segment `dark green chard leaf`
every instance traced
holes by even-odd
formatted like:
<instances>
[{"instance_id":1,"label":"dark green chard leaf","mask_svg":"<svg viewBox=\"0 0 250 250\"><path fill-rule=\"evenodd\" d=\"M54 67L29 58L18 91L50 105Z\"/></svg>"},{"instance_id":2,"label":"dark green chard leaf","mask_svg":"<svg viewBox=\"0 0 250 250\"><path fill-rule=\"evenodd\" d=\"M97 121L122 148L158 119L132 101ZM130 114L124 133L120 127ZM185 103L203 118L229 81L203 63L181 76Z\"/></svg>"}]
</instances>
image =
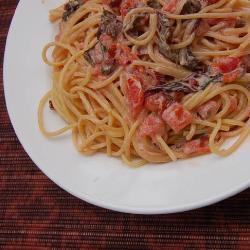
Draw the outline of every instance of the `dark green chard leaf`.
<instances>
[{"instance_id":1,"label":"dark green chard leaf","mask_svg":"<svg viewBox=\"0 0 250 250\"><path fill-rule=\"evenodd\" d=\"M188 0L184 5L182 10L181 13L182 14L189 14L196 13L200 11L202 7L200 0Z\"/></svg>"},{"instance_id":2,"label":"dark green chard leaf","mask_svg":"<svg viewBox=\"0 0 250 250\"><path fill-rule=\"evenodd\" d=\"M171 26L172 26L170 21L166 15L159 12L157 14L157 32L160 40L161 40L167 43L167 42L171 35Z\"/></svg>"},{"instance_id":3,"label":"dark green chard leaf","mask_svg":"<svg viewBox=\"0 0 250 250\"><path fill-rule=\"evenodd\" d=\"M180 65L185 67L189 69L194 71L195 69L196 71L199 70L204 71L205 65L194 56L190 48L188 47L189 48L184 48L179 51L179 63Z\"/></svg>"},{"instance_id":4,"label":"dark green chard leaf","mask_svg":"<svg viewBox=\"0 0 250 250\"><path fill-rule=\"evenodd\" d=\"M94 47L92 48L88 49L90 50L85 51L83 57L84 55L85 60L91 64L91 66L95 66L95 64L94 60L93 60L91 55L91 51L93 51Z\"/></svg>"},{"instance_id":5,"label":"dark green chard leaf","mask_svg":"<svg viewBox=\"0 0 250 250\"><path fill-rule=\"evenodd\" d=\"M63 21L67 21L69 19L70 15L74 13L80 6L81 4L82 6L82 1L80 0L70 0L67 4L66 3L64 7L65 11L66 12L64 12L62 17Z\"/></svg>"},{"instance_id":6,"label":"dark green chard leaf","mask_svg":"<svg viewBox=\"0 0 250 250\"><path fill-rule=\"evenodd\" d=\"M95 52L96 46L100 46L101 51L102 53L102 57L104 61L105 53L107 52L107 48L104 46L102 42L98 40L98 42L91 48L84 52L84 56L85 60L89 62L92 66L96 66L94 65L98 62L95 61L93 56Z\"/></svg>"},{"instance_id":7,"label":"dark green chard leaf","mask_svg":"<svg viewBox=\"0 0 250 250\"><path fill-rule=\"evenodd\" d=\"M171 27L171 23L167 16L166 15L161 13L157 13L158 22L157 26L157 30L159 41L159 52L167 58L176 63L178 63L178 51L172 51L169 46L168 41L171 36L172 31Z\"/></svg>"},{"instance_id":8,"label":"dark green chard leaf","mask_svg":"<svg viewBox=\"0 0 250 250\"><path fill-rule=\"evenodd\" d=\"M218 82L222 81L222 74L210 75L207 73L194 73L183 79L171 81L164 84L153 87L147 90L146 89L146 93L154 93L162 91L165 92L174 92L172 91L181 92L187 94L200 91L200 90L204 90L209 84Z\"/></svg>"},{"instance_id":9,"label":"dark green chard leaf","mask_svg":"<svg viewBox=\"0 0 250 250\"><path fill-rule=\"evenodd\" d=\"M84 55L83 55L86 61L90 63L92 67L96 66L96 65L100 66L101 72L104 75L108 75L110 74L115 70L116 66L115 60L111 58L109 58L108 54L108 50L106 46L99 40L98 41L93 47L86 51L85 51ZM97 51L101 52L101 57L96 56Z\"/></svg>"},{"instance_id":10,"label":"dark green chard leaf","mask_svg":"<svg viewBox=\"0 0 250 250\"><path fill-rule=\"evenodd\" d=\"M125 32L130 35L137 37L143 34L144 33L144 29L147 24L147 23L149 19L149 15L144 13L139 14L133 15L131 19L128 23L124 28L124 32Z\"/></svg>"},{"instance_id":11,"label":"dark green chard leaf","mask_svg":"<svg viewBox=\"0 0 250 250\"><path fill-rule=\"evenodd\" d=\"M101 15L101 20L98 32L97 33L97 37L99 38L101 34L106 34L114 38L115 38L121 33L122 29L122 22L119 20L118 20L116 15L106 10L104 10L102 16Z\"/></svg>"},{"instance_id":12,"label":"dark green chard leaf","mask_svg":"<svg viewBox=\"0 0 250 250\"><path fill-rule=\"evenodd\" d=\"M101 71L103 75L108 75L112 73L115 69L115 65L113 64L110 65L106 64L101 67Z\"/></svg>"},{"instance_id":13,"label":"dark green chard leaf","mask_svg":"<svg viewBox=\"0 0 250 250\"><path fill-rule=\"evenodd\" d=\"M167 16L159 12L160 13L157 13L158 18L157 31L159 41L158 42L158 47L159 51L161 54L175 63L185 67L192 70L200 70L204 71L205 65L196 58L193 54L190 48L186 48L179 50L171 50L170 46L169 45L169 40L171 40L172 32L173 21L169 20ZM194 22L194 29L197 27L196 22Z\"/></svg>"},{"instance_id":14,"label":"dark green chard leaf","mask_svg":"<svg viewBox=\"0 0 250 250\"><path fill-rule=\"evenodd\" d=\"M198 74L199 78L195 80L199 80L198 82L199 84L198 91L203 90L210 84L213 83L222 82L223 80L223 75L220 73L218 73L214 75L209 75L208 73L204 73L202 74Z\"/></svg>"},{"instance_id":15,"label":"dark green chard leaf","mask_svg":"<svg viewBox=\"0 0 250 250\"><path fill-rule=\"evenodd\" d=\"M162 5L156 0L149 0L147 3L148 6L155 9L161 9L162 7Z\"/></svg>"}]
</instances>

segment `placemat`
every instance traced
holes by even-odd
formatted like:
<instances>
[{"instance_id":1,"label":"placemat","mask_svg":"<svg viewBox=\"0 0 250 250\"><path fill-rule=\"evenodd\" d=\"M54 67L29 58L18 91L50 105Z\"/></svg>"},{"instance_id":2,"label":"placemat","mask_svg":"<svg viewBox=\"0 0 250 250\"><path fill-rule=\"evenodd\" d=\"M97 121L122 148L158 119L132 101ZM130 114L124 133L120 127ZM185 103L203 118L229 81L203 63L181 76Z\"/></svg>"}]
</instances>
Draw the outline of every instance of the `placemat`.
<instances>
[{"instance_id":1,"label":"placemat","mask_svg":"<svg viewBox=\"0 0 250 250\"><path fill-rule=\"evenodd\" d=\"M0 57L1 61L0 78L0 249L114 249L141 249L145 250L166 249L250 249L250 188L238 195L212 206L188 212L170 215L148 216L121 214L92 206L70 195L58 187L51 181L37 168L24 151L15 134L9 119L6 108L4 97L2 78L3 70L2 70L5 42L10 22L17 4L18 0L0 0Z\"/></svg>"}]
</instances>

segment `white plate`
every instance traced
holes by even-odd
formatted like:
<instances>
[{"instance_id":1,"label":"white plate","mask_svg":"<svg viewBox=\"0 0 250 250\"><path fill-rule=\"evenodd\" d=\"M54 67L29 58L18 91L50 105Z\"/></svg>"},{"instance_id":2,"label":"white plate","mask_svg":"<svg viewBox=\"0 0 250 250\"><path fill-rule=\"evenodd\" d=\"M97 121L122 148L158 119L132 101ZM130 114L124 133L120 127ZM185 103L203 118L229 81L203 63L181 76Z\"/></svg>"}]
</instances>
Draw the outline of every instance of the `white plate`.
<instances>
[{"instance_id":1,"label":"white plate","mask_svg":"<svg viewBox=\"0 0 250 250\"><path fill-rule=\"evenodd\" d=\"M52 180L58 185L72 194L90 203L113 210L132 213L151 214L170 213L198 208L224 199L241 191L249 186L250 178L249 154L250 150L250 144L249 140L234 154L226 158L220 158L214 155L205 156L189 160L179 161L175 163L156 165L150 164L139 169L131 169L124 165L119 159L109 158L103 154L87 157L79 155L74 148L69 135L53 140L47 140L39 133L37 121L37 109L39 100L50 87L50 73L48 67L42 63L41 52L44 45L53 39L53 33L54 29L47 19L49 9L58 5L62 0L21 0L19 4L12 22L6 46L4 65L4 81L5 95L9 114L17 136L28 154L38 167ZM61 121L47 111L50 128L55 128L55 124L60 125Z\"/></svg>"}]
</instances>

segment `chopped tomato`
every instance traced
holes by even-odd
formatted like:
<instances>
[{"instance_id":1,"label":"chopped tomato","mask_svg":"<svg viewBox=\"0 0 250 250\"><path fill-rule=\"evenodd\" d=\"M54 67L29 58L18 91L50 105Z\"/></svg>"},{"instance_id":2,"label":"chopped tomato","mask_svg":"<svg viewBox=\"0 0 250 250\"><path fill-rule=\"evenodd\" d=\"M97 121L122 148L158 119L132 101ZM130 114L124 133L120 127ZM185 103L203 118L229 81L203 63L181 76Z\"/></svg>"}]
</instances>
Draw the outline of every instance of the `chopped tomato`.
<instances>
[{"instance_id":1,"label":"chopped tomato","mask_svg":"<svg viewBox=\"0 0 250 250\"><path fill-rule=\"evenodd\" d=\"M226 83L230 83L241 77L244 74L245 70L241 67L240 67L236 69L231 72L227 73L223 75L223 82Z\"/></svg>"},{"instance_id":2,"label":"chopped tomato","mask_svg":"<svg viewBox=\"0 0 250 250\"><path fill-rule=\"evenodd\" d=\"M127 81L127 85L126 94L129 106L129 111L130 111L133 118L136 118L138 114L142 111L143 107L144 97L144 93L142 89L141 83L137 78L133 76L129 76L128 80Z\"/></svg>"},{"instance_id":3,"label":"chopped tomato","mask_svg":"<svg viewBox=\"0 0 250 250\"><path fill-rule=\"evenodd\" d=\"M202 154L209 153L210 151L210 149L208 145L208 137L206 136L204 136L198 139L192 140L184 144L183 149L184 154L188 155L197 154Z\"/></svg>"},{"instance_id":4,"label":"chopped tomato","mask_svg":"<svg viewBox=\"0 0 250 250\"><path fill-rule=\"evenodd\" d=\"M230 105L228 111L229 112L231 113L232 112L236 110L237 108L238 103L237 99L235 95L230 95L229 97L230 101Z\"/></svg>"},{"instance_id":5,"label":"chopped tomato","mask_svg":"<svg viewBox=\"0 0 250 250\"><path fill-rule=\"evenodd\" d=\"M177 5L179 4L180 0L169 0L163 8L163 10L168 11L166 12L174 13L176 10Z\"/></svg>"},{"instance_id":6,"label":"chopped tomato","mask_svg":"<svg viewBox=\"0 0 250 250\"><path fill-rule=\"evenodd\" d=\"M147 116L141 125L139 129L139 135L142 136L150 136L154 138L156 135L160 135L164 134L165 128L164 122L163 121L157 114L151 113L151 114Z\"/></svg>"},{"instance_id":7,"label":"chopped tomato","mask_svg":"<svg viewBox=\"0 0 250 250\"><path fill-rule=\"evenodd\" d=\"M138 6L139 2L138 0L123 0L120 7L120 12L122 17L125 17L128 12L132 9L136 8Z\"/></svg>"},{"instance_id":8,"label":"chopped tomato","mask_svg":"<svg viewBox=\"0 0 250 250\"><path fill-rule=\"evenodd\" d=\"M210 100L212 101L209 101L202 105L197 109L198 114L203 118L201 119L207 119L215 115L219 108L219 103L214 100Z\"/></svg>"},{"instance_id":9,"label":"chopped tomato","mask_svg":"<svg viewBox=\"0 0 250 250\"><path fill-rule=\"evenodd\" d=\"M120 44L117 44L117 46L115 54L115 58L120 65L125 65L129 64L133 62L133 60L137 59L137 55L133 53L132 52L130 48L128 46Z\"/></svg>"},{"instance_id":10,"label":"chopped tomato","mask_svg":"<svg viewBox=\"0 0 250 250\"><path fill-rule=\"evenodd\" d=\"M194 116L179 103L175 102L164 111L162 115L163 120L169 125L171 129L172 129L177 133L187 126L192 123L193 117Z\"/></svg>"},{"instance_id":11,"label":"chopped tomato","mask_svg":"<svg viewBox=\"0 0 250 250\"><path fill-rule=\"evenodd\" d=\"M238 78L242 76L244 72L244 70L241 64L241 59L237 57L222 57L220 58L216 58L212 64L212 67L216 70L223 74L223 79L224 83L229 83L234 81Z\"/></svg>"},{"instance_id":12,"label":"chopped tomato","mask_svg":"<svg viewBox=\"0 0 250 250\"><path fill-rule=\"evenodd\" d=\"M236 69L239 65L241 61L238 57L222 57L220 58L216 58L213 63L213 66L217 68L222 73L227 73L232 71Z\"/></svg>"},{"instance_id":13,"label":"chopped tomato","mask_svg":"<svg viewBox=\"0 0 250 250\"><path fill-rule=\"evenodd\" d=\"M154 94L146 97L145 100L145 104L144 104L146 109L153 112L160 112L166 108L169 102L169 98L163 93L159 92L159 93Z\"/></svg>"}]
</instances>

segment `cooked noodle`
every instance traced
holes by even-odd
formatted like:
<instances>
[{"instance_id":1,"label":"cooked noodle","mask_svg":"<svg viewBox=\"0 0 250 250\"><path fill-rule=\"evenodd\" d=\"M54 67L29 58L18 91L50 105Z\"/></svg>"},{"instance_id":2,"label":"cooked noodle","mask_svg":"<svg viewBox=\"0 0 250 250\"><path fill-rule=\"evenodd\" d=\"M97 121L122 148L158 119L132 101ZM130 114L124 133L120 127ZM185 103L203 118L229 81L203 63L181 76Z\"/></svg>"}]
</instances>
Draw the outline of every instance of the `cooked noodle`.
<instances>
[{"instance_id":1,"label":"cooked noodle","mask_svg":"<svg viewBox=\"0 0 250 250\"><path fill-rule=\"evenodd\" d=\"M52 68L52 87L40 101L38 116L40 130L48 138L56 137L70 130L75 147L81 154L90 155L101 151L110 156L119 157L127 164L134 167L143 165L148 162L167 162L211 152L221 156L227 156L236 150L248 136L250 131L249 118L250 113L249 68L250 40L250 2L239 0L201 1L200 9L190 13L190 0L168 1L159 0L149 1L123 0L120 6L111 7L113 1L105 0L72 1L50 11L50 21L59 23L60 30L54 41L47 44L44 48L42 55L44 62ZM49 103L52 110L65 121L65 127L52 132L46 129L44 118L44 108ZM157 109L146 106L150 97L157 95L164 100L163 107ZM237 136L236 142L227 149L220 149L226 139ZM197 74L205 78L218 73L219 78L214 77L206 86L197 78ZM191 118L184 127L174 119L185 119L184 115ZM49 60L49 51L53 47L51 58ZM132 6L129 10L123 6ZM175 1L177 6L170 6ZM180 89L174 89L177 85ZM179 107L178 111L173 107ZM169 87L172 83L173 89Z\"/></svg>"}]
</instances>

